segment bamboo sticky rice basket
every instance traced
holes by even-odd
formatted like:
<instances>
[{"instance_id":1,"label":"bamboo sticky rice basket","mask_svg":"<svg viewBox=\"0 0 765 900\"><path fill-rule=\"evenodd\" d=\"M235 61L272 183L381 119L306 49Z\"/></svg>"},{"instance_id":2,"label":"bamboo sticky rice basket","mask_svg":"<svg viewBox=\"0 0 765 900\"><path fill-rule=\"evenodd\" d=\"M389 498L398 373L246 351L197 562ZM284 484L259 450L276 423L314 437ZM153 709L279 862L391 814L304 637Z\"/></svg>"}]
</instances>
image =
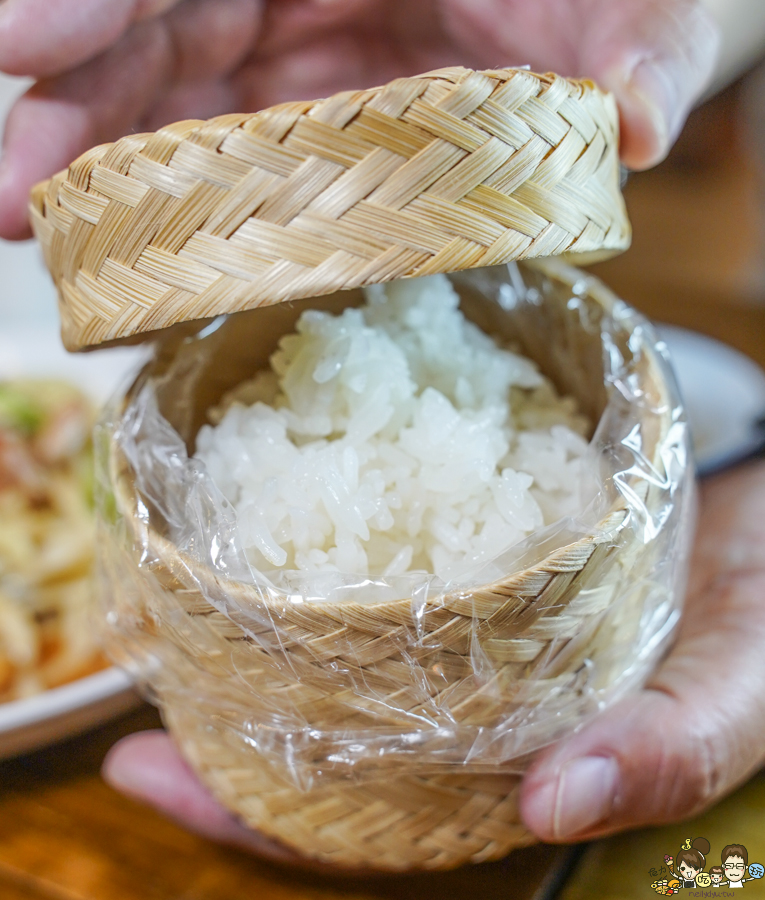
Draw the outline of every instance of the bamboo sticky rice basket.
<instances>
[{"instance_id":1,"label":"bamboo sticky rice basket","mask_svg":"<svg viewBox=\"0 0 765 900\"><path fill-rule=\"evenodd\" d=\"M32 194L32 221L58 289L64 342L76 350L176 326L103 428L102 552L109 650L146 684L175 739L207 787L248 825L312 858L347 868L440 869L496 858L532 840L517 816L517 786L531 755L646 676L670 636L677 614L686 482L685 437L670 375L650 327L593 279L559 262L531 259L565 253L585 260L625 250L631 234L619 188L618 117L613 99L590 83L516 70L447 69L368 90L202 122L185 122L94 149ZM149 489L140 457L127 452L122 418L150 383L161 414L184 440L176 459L183 460L210 408L263 364L307 303L334 310L359 301L357 288L373 283L525 259L515 271L535 300L499 288L504 275L456 276L464 312L487 332L519 346L595 423L604 414L593 445L612 470L587 521L552 530L486 580L372 600L362 589L314 603L280 588L235 576L178 547L160 496L172 490L172 476ZM194 362L196 322L235 312L208 338L209 360ZM179 515L205 519L210 510L181 502Z\"/></svg>"},{"instance_id":2,"label":"bamboo sticky rice basket","mask_svg":"<svg viewBox=\"0 0 765 900\"><path fill-rule=\"evenodd\" d=\"M347 867L442 868L499 857L530 840L517 815L516 792L523 759L508 771L497 765L458 766L429 763L426 753L407 761L394 753L357 778L361 765L346 779L321 780L339 740L371 745L396 733L411 733L414 718L462 736L500 729L515 716L522 726L537 703L545 709L532 740L544 744L568 727L589 695L606 696L635 677L636 658L644 651L643 618L667 605L666 591L649 580L661 549L635 531L636 506L656 514L666 503L665 491L636 476L626 494L616 493L588 533L536 553L504 578L428 595L415 617L412 597L369 603L361 590L336 602L298 603L290 593L232 581L179 551L165 534L163 521L141 514L140 478L112 439L109 462L116 506L125 532L122 547L109 553L110 581L125 591L126 601L115 600L115 641L147 642L153 655L167 662L149 678L169 728L204 782L249 825L313 858ZM600 331L581 326L582 309L570 309L571 288L583 278L579 271L545 261L524 270L524 277L548 286L547 304L513 336L526 337L525 349L597 416L604 402ZM273 349L267 335L278 335L299 310L284 308L274 324L260 313L232 321L191 394L171 378L160 391L160 403L169 418L192 405L190 440L205 410L242 379L241 367ZM642 451L661 472L675 413L662 360L647 344L635 373L645 402ZM591 279L583 299L591 326L618 301ZM469 294L464 305L473 319L501 335L505 311L471 306ZM292 753L308 781L297 786L282 762ZM481 680L474 665L479 651L487 658L492 676ZM312 746L301 751L296 743L305 738Z\"/></svg>"}]
</instances>

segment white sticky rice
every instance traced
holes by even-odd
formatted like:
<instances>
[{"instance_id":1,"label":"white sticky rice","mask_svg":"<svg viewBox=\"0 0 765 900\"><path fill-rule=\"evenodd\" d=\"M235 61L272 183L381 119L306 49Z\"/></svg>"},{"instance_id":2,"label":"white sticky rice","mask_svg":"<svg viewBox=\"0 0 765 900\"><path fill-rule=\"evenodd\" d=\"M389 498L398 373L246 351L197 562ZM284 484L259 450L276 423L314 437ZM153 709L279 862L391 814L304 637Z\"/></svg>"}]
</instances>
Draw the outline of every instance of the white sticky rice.
<instances>
[{"instance_id":1,"label":"white sticky rice","mask_svg":"<svg viewBox=\"0 0 765 900\"><path fill-rule=\"evenodd\" d=\"M315 310L302 314L295 333L283 338L271 359L271 368L235 389L209 417L218 424L200 429L196 454L236 511L240 536L250 562L262 571L277 569L393 576L410 571L427 571L448 581L487 561L543 526L580 510L588 423L578 412L573 398L561 398L530 360L504 348L463 317L455 290L444 275L367 288L365 305L335 316Z\"/></svg>"}]
</instances>

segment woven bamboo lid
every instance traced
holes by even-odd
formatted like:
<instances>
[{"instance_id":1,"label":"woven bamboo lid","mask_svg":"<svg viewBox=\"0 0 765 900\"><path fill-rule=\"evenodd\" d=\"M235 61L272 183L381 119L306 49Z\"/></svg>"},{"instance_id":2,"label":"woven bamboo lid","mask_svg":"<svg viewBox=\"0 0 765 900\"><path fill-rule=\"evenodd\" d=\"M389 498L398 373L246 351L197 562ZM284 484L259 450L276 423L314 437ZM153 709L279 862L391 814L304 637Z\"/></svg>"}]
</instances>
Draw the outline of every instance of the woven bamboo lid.
<instances>
[{"instance_id":1,"label":"woven bamboo lid","mask_svg":"<svg viewBox=\"0 0 765 900\"><path fill-rule=\"evenodd\" d=\"M316 101L288 103L253 114L182 122L94 148L31 194L31 221L58 290L64 343L71 351L164 328L173 324L379 282L562 253L606 256L627 248L631 232L619 187L618 115L614 99L589 82L510 69L484 71L450 68Z\"/></svg>"}]
</instances>

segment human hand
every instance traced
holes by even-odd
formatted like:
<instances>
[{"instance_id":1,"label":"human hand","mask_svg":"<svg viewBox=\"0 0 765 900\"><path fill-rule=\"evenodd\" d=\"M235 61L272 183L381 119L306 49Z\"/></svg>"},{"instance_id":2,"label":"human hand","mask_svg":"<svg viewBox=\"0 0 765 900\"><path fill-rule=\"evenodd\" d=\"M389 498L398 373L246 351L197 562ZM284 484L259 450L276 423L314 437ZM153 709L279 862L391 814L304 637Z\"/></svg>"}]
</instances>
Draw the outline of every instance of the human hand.
<instances>
[{"instance_id":1,"label":"human hand","mask_svg":"<svg viewBox=\"0 0 765 900\"><path fill-rule=\"evenodd\" d=\"M711 479L702 486L701 513L684 616L675 647L642 691L623 700L576 734L537 757L522 786L521 809L526 824L543 840L557 842L589 839L632 827L674 822L700 813L749 777L765 762L765 670L762 649L765 638L765 461L759 461Z\"/></svg>"},{"instance_id":2,"label":"human hand","mask_svg":"<svg viewBox=\"0 0 765 900\"><path fill-rule=\"evenodd\" d=\"M714 67L717 31L698 0L475 0L161 0L4 0L0 6L0 72L33 76L39 81L13 108L7 122L0 173L0 238L27 238L26 206L30 186L63 168L82 151L133 130L151 130L175 120L257 109L285 100L314 98L347 88L359 88L446 65L462 64L476 68L530 64L531 69L591 77L616 95L622 114L622 159L631 168L649 167L665 155Z\"/></svg>"},{"instance_id":3,"label":"human hand","mask_svg":"<svg viewBox=\"0 0 765 900\"><path fill-rule=\"evenodd\" d=\"M567 841L591 838L631 827L675 821L702 811L739 784L765 762L765 668L761 651L765 640L765 462L758 462L708 480L702 487L701 514L684 617L676 645L645 688L609 709L580 732L541 753L524 780L520 807L526 823L543 841ZM120 790L153 805L198 833L280 861L301 861L294 853L243 827L211 798L178 754L165 732L155 731L128 736L113 748L104 765L105 778Z\"/></svg>"}]
</instances>

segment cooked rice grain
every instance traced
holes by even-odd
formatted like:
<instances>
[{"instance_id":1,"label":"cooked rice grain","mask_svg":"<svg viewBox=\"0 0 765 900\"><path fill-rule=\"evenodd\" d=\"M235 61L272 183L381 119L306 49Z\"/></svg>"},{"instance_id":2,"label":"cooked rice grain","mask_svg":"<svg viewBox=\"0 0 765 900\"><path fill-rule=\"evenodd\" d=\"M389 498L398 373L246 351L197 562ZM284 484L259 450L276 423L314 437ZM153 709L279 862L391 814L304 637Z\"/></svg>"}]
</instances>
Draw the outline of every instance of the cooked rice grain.
<instances>
[{"instance_id":1,"label":"cooked rice grain","mask_svg":"<svg viewBox=\"0 0 765 900\"><path fill-rule=\"evenodd\" d=\"M331 571L391 576L414 570L432 572L447 582L488 561L539 528L580 509L589 423L578 412L573 398L561 398L531 360L502 347L465 318L449 279L441 275L367 288L365 306L345 309L339 316L313 310L302 314L294 334L284 337L271 359L271 369L236 388L210 416L218 424L200 429L196 453L237 513L240 536L250 561L260 570L295 569L310 573Z\"/></svg>"}]
</instances>

